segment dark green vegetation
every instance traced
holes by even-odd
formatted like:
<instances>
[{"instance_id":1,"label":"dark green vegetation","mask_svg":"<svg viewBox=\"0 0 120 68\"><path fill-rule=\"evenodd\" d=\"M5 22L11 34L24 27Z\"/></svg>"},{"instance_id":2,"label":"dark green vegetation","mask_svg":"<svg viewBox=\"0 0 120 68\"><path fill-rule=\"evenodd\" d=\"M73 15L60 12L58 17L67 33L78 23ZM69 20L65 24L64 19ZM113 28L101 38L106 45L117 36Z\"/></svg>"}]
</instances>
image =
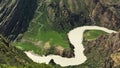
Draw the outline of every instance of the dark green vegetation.
<instances>
[{"instance_id":1,"label":"dark green vegetation","mask_svg":"<svg viewBox=\"0 0 120 68\"><path fill-rule=\"evenodd\" d=\"M43 2L38 3L38 7L35 14L33 19L30 24L27 32L24 34L22 39L25 40L30 40L26 42L17 42L17 46L22 47L24 51L25 50L34 50L36 53L41 54L46 54L44 53L45 51L46 50L42 50L45 45L46 42L49 42L51 47L55 48L56 46L60 46L66 49L70 50L69 43L67 37L67 32L69 31L62 31L64 30L60 28L62 27L58 28L57 26L59 26L57 22L56 21L56 25L52 23L53 21L52 22L50 18L49 20L48 12L50 12L46 9L49 8L47 4L43 1ZM37 45L33 44L39 42L43 42L41 43L40 43L36 46ZM57 8L56 11L58 11L61 9L57 10ZM55 8L53 9L54 11L55 9Z\"/></svg>"},{"instance_id":2,"label":"dark green vegetation","mask_svg":"<svg viewBox=\"0 0 120 68\"><path fill-rule=\"evenodd\" d=\"M24 52L18 49L13 46L9 45L9 44L0 34L0 64L14 65L25 65L33 62L32 61L32 60L29 59L26 55L25 53L24 55Z\"/></svg>"},{"instance_id":3,"label":"dark green vegetation","mask_svg":"<svg viewBox=\"0 0 120 68\"><path fill-rule=\"evenodd\" d=\"M42 49L39 48L30 43L24 42L26 43L15 43L16 47L22 50L27 51L32 51L32 50L36 53L40 54L40 53Z\"/></svg>"},{"instance_id":4,"label":"dark green vegetation","mask_svg":"<svg viewBox=\"0 0 120 68\"><path fill-rule=\"evenodd\" d=\"M36 11L37 5L37 0L10 0L4 1L6 0L1 0L0 3L0 24L1 22L0 27L0 34L1 34L6 37L6 38L10 43L10 41L14 41L17 37L18 35L24 33L27 29L29 25L29 23L33 17L34 13L35 9Z\"/></svg>"},{"instance_id":5,"label":"dark green vegetation","mask_svg":"<svg viewBox=\"0 0 120 68\"><path fill-rule=\"evenodd\" d=\"M69 46L69 42L67 36L68 31L76 27L86 25L97 25L104 26L109 28L112 27L111 29L116 29L116 25L119 25L119 16L114 13L114 12L118 13L117 10L119 6L117 3L111 3L110 0L105 1L105 0L98 1L96 0L86 1L88 0L79 0L81 1L75 0L65 0L67 1L61 0L29 0L31 1L23 0L10 0L12 1L8 1L10 5L7 5L8 6L10 6L10 10L5 11L4 9L1 17L2 18L1 20L2 24L0 29L2 34L10 40L14 40L15 39L19 40L23 36L22 41L20 42L14 43L19 45L16 46L19 47L21 46L24 50L32 50L33 46L35 48L37 48L35 52L38 53L39 50L40 52L40 54L45 54L44 52L46 51L43 51L47 49L43 48L48 41L51 49L51 47L55 48L58 46L60 46L65 49L70 50L72 49ZM113 8L116 9L113 13L113 10L109 9L110 5L107 3L110 3ZM4 17L5 13L12 11L9 14ZM34 44L39 42L43 42L36 45L37 44ZM28 24L29 26L28 30L27 31ZM13 7L17 8L18 9L14 9ZM4 6L3 4L2 8L4 8ZM30 44L30 47L27 45ZM14 12L12 12L13 9ZM25 32L25 34L24 35L23 34ZM108 17L113 17L111 18ZM5 3L7 4L7 2ZM118 26L117 28L119 28ZM24 43L23 41L24 39ZM35 50L34 48L33 50ZM48 49L47 51L49 51ZM14 5L11 5L12 4ZM42 49L44 50L41 50Z\"/></svg>"},{"instance_id":6,"label":"dark green vegetation","mask_svg":"<svg viewBox=\"0 0 120 68\"><path fill-rule=\"evenodd\" d=\"M99 25L100 23L101 22L96 19L95 18L96 22L91 22L91 18L90 15L92 15L93 10L97 2L97 1L90 1L93 3L88 4L86 4L90 2L89 1L85 1L83 0L79 1L75 0L74 1L70 0L66 1L62 0L45 0L47 1L42 0L38 0L37 5L38 3L37 10L36 8L34 16L29 25L29 27L28 29L24 34L21 41L19 42L15 42L14 45L19 48L23 50L32 50L36 53L40 54L41 55L45 55L49 53L52 54L50 53L56 54L56 50L55 52L50 52L52 48L54 51L57 46L61 46L61 47L70 51L71 49L69 45L69 40L68 42L67 34L71 29L79 26L95 24ZM105 34L107 34L101 31L90 31L89 33L92 34L91 36L87 36L84 38L88 40L94 40L100 35ZM47 45L48 49L47 47L46 49L46 43L50 43ZM87 8L87 5L90 5L89 8ZM86 35L85 33L86 36L88 34L88 31Z\"/></svg>"},{"instance_id":7,"label":"dark green vegetation","mask_svg":"<svg viewBox=\"0 0 120 68\"><path fill-rule=\"evenodd\" d=\"M97 25L105 27L112 29L119 30L120 28L120 13L119 8L120 10L120 4L119 0L1 0L0 3L0 34L3 34L8 41L18 41L20 42L15 42L14 45L15 46L23 50L33 50L37 53L46 55L47 54L59 54L55 52L57 51L56 50L66 49L70 51L71 50L67 36L68 31L76 27L82 26L85 25ZM83 64L81 65L71 67L71 66L67 68L116 68L113 65L112 61L109 57L112 52L116 52L117 48L119 48L119 35L114 36L114 34L113 33L114 38L111 38L111 34L108 39L104 40L107 36L101 38L97 36L105 33L100 31L88 31L85 33L89 34L93 34L91 36L87 37L88 41L92 39L93 43L88 43L92 41L84 43L88 46L85 46L86 50L85 53L89 59ZM25 59L27 63L26 57L28 59L22 51L12 46L3 46L3 42L1 46L0 45L2 51L1 51L0 55L3 59L0 58L1 63L12 64L12 65L16 65L21 63L22 62L17 59L19 58L21 59ZM95 38L98 37L98 41L94 41ZM18 58L13 58L13 56L17 56ZM55 50L58 46L62 46L57 49ZM54 67L59 68L59 66L57 67L53 64ZM16 63L17 60L20 63ZM47 65L43 64L41 65L45 66ZM35 64L36 67L38 65L36 64ZM34 66L34 64L30 64L32 65ZM10 66L4 65L8 67ZM102 41L100 41L101 39L102 38ZM28 27L29 24L29 29Z\"/></svg>"},{"instance_id":8,"label":"dark green vegetation","mask_svg":"<svg viewBox=\"0 0 120 68\"><path fill-rule=\"evenodd\" d=\"M44 63L40 64L32 63L34 64L28 64L24 66L19 66L21 65L17 66L14 66L2 64L1 63L0 68L54 68L54 66L45 64Z\"/></svg>"},{"instance_id":9,"label":"dark green vegetation","mask_svg":"<svg viewBox=\"0 0 120 68\"><path fill-rule=\"evenodd\" d=\"M39 54L46 54L44 53L50 51L48 50L46 51L44 47L45 45L45 43L49 42L50 49L52 46L52 49L56 48L57 46L61 46L62 48L67 50L70 51L71 49L69 43L69 41L67 37L67 33L70 32L68 31L76 27L81 26L86 24L86 25L90 24L90 20L88 15L88 11L84 11L88 9L84 8L81 7L85 7L85 3L83 1L79 2L80 1L75 1L74 4L70 4L70 1L58 0L38 0L38 6L35 12L33 20L30 22L28 30L23 36L22 40L24 40L24 43L23 41L15 43L14 45L18 44L17 45L17 47L22 48L24 49L22 50L35 50L33 51ZM36 45L35 43L39 43L37 42L42 42ZM74 8L77 7L79 6L82 8Z\"/></svg>"},{"instance_id":10,"label":"dark green vegetation","mask_svg":"<svg viewBox=\"0 0 120 68\"><path fill-rule=\"evenodd\" d=\"M39 64L35 63L27 57L25 53L17 48L13 46L9 45L9 43L4 39L2 35L0 35L0 68L54 68L54 66L49 64L50 65L43 64L45 63ZM61 67L59 65L55 65L57 67Z\"/></svg>"},{"instance_id":11,"label":"dark green vegetation","mask_svg":"<svg viewBox=\"0 0 120 68\"><path fill-rule=\"evenodd\" d=\"M86 30L84 33L84 37L83 35L84 39L84 40L89 41L95 40L96 39L102 35L107 34L106 32L99 30Z\"/></svg>"},{"instance_id":12,"label":"dark green vegetation","mask_svg":"<svg viewBox=\"0 0 120 68\"><path fill-rule=\"evenodd\" d=\"M39 64L35 63L27 57L25 53L17 48L11 45L9 45L9 43L4 39L2 35L0 35L0 68L54 68L54 66L49 64L50 65L43 64L45 63ZM59 65L55 65L57 67L61 67Z\"/></svg>"}]
</instances>

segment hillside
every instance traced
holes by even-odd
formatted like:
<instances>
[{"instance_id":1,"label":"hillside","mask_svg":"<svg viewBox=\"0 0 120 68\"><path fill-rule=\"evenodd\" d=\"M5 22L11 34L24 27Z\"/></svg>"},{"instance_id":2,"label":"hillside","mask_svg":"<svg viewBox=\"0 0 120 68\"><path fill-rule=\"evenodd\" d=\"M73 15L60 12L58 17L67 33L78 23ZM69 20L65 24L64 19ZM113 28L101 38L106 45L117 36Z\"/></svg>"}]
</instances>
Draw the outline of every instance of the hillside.
<instances>
[{"instance_id":1,"label":"hillside","mask_svg":"<svg viewBox=\"0 0 120 68\"><path fill-rule=\"evenodd\" d=\"M120 53L120 42L119 44L120 37L120 33L115 33L117 34L113 33L111 34L103 35L99 37L99 38L94 41L90 41L86 43L85 44L85 51L84 52L87 57L88 57L88 61L85 62L92 62L90 63L91 67L96 67L100 68L98 67L103 68L119 68L120 66L120 60L119 62L120 57L119 59Z\"/></svg>"},{"instance_id":2,"label":"hillside","mask_svg":"<svg viewBox=\"0 0 120 68\"><path fill-rule=\"evenodd\" d=\"M70 43L67 36L67 33L74 28L87 25L92 26L90 25L95 25L100 26L119 31L120 29L120 0L1 0L0 3L0 34L2 34L5 38L4 40L1 35L0 44L0 64L17 65L21 64L22 65L28 64L32 62L31 60L27 58L23 51L32 51L32 50L36 53L40 55L48 55L52 54L59 55L63 57L67 57L69 58L74 57L73 51L74 47ZM84 64L76 66L70 67L72 68L76 67L89 68L89 67L94 68L96 67L101 68L119 68L120 63L119 59L119 50L120 52L119 46L120 36L119 38L120 33L114 34L106 34L105 32L99 31L87 31L89 32L86 34L84 34L85 38L84 44L85 50L84 52L88 59ZM93 36L87 36L87 34L89 33L95 35ZM45 64L42 65L46 66ZM5 40L6 38L7 42ZM51 64L50 67L52 67ZM54 64L53 67L55 67ZM17 58L12 58L15 57Z\"/></svg>"},{"instance_id":3,"label":"hillside","mask_svg":"<svg viewBox=\"0 0 120 68\"><path fill-rule=\"evenodd\" d=\"M29 59L24 52L18 49L13 46L9 45L9 44L1 35L0 37L0 64L14 65L18 66L21 65L21 66L24 65L32 63L32 60Z\"/></svg>"},{"instance_id":4,"label":"hillside","mask_svg":"<svg viewBox=\"0 0 120 68\"><path fill-rule=\"evenodd\" d=\"M97 25L106 27L111 29L118 30L119 30L119 0L114 1L112 0L106 0L108 1L102 0L90 0L92 1L83 0L77 1L79 0L65 0L67 1L61 0L17 0L9 0L7 1L1 1L1 10L0 8L1 12L0 11L1 16L0 32L9 42L12 41L18 40L18 41L22 38L21 42L15 43L19 47L20 45L22 49L23 47L23 50L35 50L33 47L38 49L34 52L41 54L41 55L46 54L44 55L53 54L57 54L62 56L66 56L66 52L73 53L72 48L70 48L69 41L67 37L67 35L68 31L74 28L79 26L90 25ZM67 56L65 57L73 57L74 55L67 54ZM49 52L52 49L57 50L59 51L53 52ZM31 46L28 48L27 44Z\"/></svg>"},{"instance_id":5,"label":"hillside","mask_svg":"<svg viewBox=\"0 0 120 68\"><path fill-rule=\"evenodd\" d=\"M0 3L0 34L4 34L2 35L5 36L8 41L12 41L16 39L18 35L24 33L27 29L29 25L30 20L33 18L34 12L37 6L37 4L36 0L6 0L8 1L4 0L1 0Z\"/></svg>"},{"instance_id":6,"label":"hillside","mask_svg":"<svg viewBox=\"0 0 120 68\"><path fill-rule=\"evenodd\" d=\"M6 41L2 35L0 35L0 68L54 68L54 66L52 65L47 65L43 63L41 64L34 63L31 59L29 59L25 53L23 53L25 52L11 45Z\"/></svg>"}]
</instances>

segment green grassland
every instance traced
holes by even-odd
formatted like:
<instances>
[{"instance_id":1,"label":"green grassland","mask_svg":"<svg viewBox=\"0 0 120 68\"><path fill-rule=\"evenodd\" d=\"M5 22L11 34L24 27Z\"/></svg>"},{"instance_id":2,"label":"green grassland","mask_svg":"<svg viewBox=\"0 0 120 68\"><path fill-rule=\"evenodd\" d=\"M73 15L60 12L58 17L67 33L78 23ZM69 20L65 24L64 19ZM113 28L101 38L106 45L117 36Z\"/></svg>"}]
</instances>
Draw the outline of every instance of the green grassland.
<instances>
[{"instance_id":1,"label":"green grassland","mask_svg":"<svg viewBox=\"0 0 120 68\"><path fill-rule=\"evenodd\" d=\"M41 54L41 50L43 50L39 48L32 44L28 42L17 42L16 45L17 48L27 51L34 51L36 53Z\"/></svg>"},{"instance_id":2,"label":"green grassland","mask_svg":"<svg viewBox=\"0 0 120 68\"><path fill-rule=\"evenodd\" d=\"M66 49L70 49L69 44L67 37L67 32L59 32L58 30L58 32L52 29L51 23L50 20L49 20L47 15L48 15L46 8L45 10L46 6L47 5L43 5L39 7L38 8L36 11L35 16L34 14L34 19L31 21L27 32L25 32L22 39L27 40L27 42L21 42L23 41L19 42L16 42L12 44L19 48L23 50L28 50L26 51L31 50L35 51L34 52L43 55L41 54L45 54L45 52L43 48L44 44L47 42L50 42L50 44L52 47L59 46L57 45L61 46ZM39 46L37 46L34 44L30 42L37 42L39 41L43 42L43 44L39 44ZM42 47L40 47L41 45Z\"/></svg>"},{"instance_id":3,"label":"green grassland","mask_svg":"<svg viewBox=\"0 0 120 68\"><path fill-rule=\"evenodd\" d=\"M16 42L12 44L19 48L23 50L32 50L36 53L40 54L41 55L45 54L46 51L44 49L44 47L43 49L45 43L48 42L49 42L51 47L61 46L62 47L66 49L70 50L69 41L67 35L67 34L69 30L65 31L62 31L60 27L60 29L56 27L57 31L53 29L52 23L53 24L49 18L48 17L49 14L48 14L46 3L45 5L43 1L43 4L41 3L38 4L38 7L36 11L33 19L30 23L29 26L28 31L25 32L22 39L28 41L26 42L22 42L24 41L18 42ZM99 36L99 35L104 34L106 33L101 31L96 31L97 30L93 31L86 31L84 36L86 40L87 39L93 39L93 40ZM38 42L41 41L42 43L36 46L37 45L33 44ZM91 36L87 36L88 32L90 35ZM63 0L63 2L67 3L67 2ZM58 22L57 24L59 24Z\"/></svg>"},{"instance_id":4,"label":"green grassland","mask_svg":"<svg viewBox=\"0 0 120 68\"><path fill-rule=\"evenodd\" d=\"M84 33L84 40L89 41L97 39L100 35L107 34L106 32L99 30L86 30Z\"/></svg>"},{"instance_id":5,"label":"green grassland","mask_svg":"<svg viewBox=\"0 0 120 68\"><path fill-rule=\"evenodd\" d=\"M70 49L69 46L67 39L67 36L63 33L58 33L54 31L42 31L36 35L32 36L34 35L29 33L28 34L26 33L23 37L23 39L27 40L31 40L29 41L25 42L17 42L13 45L17 45L15 46L23 50L31 51L32 50L36 53L41 54L39 55L45 54L45 52L43 48L44 46L44 42L45 44L46 42L50 42L51 47L58 46L58 45L64 47L66 49ZM43 43L43 44L40 44L40 46L37 46L30 42L32 41L33 42L42 41ZM40 47L41 45L43 47Z\"/></svg>"}]
</instances>

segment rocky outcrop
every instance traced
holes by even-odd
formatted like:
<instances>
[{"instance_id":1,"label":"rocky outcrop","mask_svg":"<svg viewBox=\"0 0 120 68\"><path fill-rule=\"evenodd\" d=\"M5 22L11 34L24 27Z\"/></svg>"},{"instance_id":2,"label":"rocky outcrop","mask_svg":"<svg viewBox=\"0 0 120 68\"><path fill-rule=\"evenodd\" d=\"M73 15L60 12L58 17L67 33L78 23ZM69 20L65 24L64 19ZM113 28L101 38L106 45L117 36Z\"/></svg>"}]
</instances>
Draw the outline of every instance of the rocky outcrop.
<instances>
[{"instance_id":1,"label":"rocky outcrop","mask_svg":"<svg viewBox=\"0 0 120 68\"><path fill-rule=\"evenodd\" d=\"M90 7L91 9L90 17L94 20L95 21L93 21L95 25L98 25L112 29L118 30L120 27L120 14L119 9L120 11L120 4L119 6L120 2L119 0L92 0L93 5L91 5L93 8ZM88 6L90 5L89 3Z\"/></svg>"},{"instance_id":2,"label":"rocky outcrop","mask_svg":"<svg viewBox=\"0 0 120 68\"><path fill-rule=\"evenodd\" d=\"M72 28L84 25L88 25L91 24L91 21L88 15L89 15L89 11L88 13L87 8L85 5L84 1L72 0L63 1L61 0L57 0L55 1L49 0L46 5L47 5L48 17L52 23L51 22L51 26L52 26L54 30L60 31L64 31L72 29Z\"/></svg>"},{"instance_id":3,"label":"rocky outcrop","mask_svg":"<svg viewBox=\"0 0 120 68\"><path fill-rule=\"evenodd\" d=\"M8 1L4 0L1 0L0 3L0 33L2 34L10 41L14 40L18 35L24 33L27 29L27 28L29 25L29 23L33 16L35 10L37 6L37 1L35 0L6 0Z\"/></svg>"},{"instance_id":4,"label":"rocky outcrop","mask_svg":"<svg viewBox=\"0 0 120 68\"><path fill-rule=\"evenodd\" d=\"M93 68L95 67L102 68L118 68L120 67L120 63L119 59L120 60L119 56L120 50L120 33L113 33L109 35L104 35L100 36L97 40L93 41L87 42L87 44L85 44L85 50L84 52L88 59L87 60L85 63L86 64L87 62L87 65L91 64L89 65Z\"/></svg>"},{"instance_id":5,"label":"rocky outcrop","mask_svg":"<svg viewBox=\"0 0 120 68\"><path fill-rule=\"evenodd\" d=\"M69 0L65 1L55 0L56 1L49 0L46 5L47 5L48 16L52 23L53 28L57 29L57 31L60 30L64 30L68 29L68 30L78 26L87 25L97 25L105 27L110 29L119 30L120 26L120 11L119 13L120 7L120 1L118 0L88 0L90 1L86 0ZM101 44L102 40L105 40L103 39L102 39L99 44ZM109 59L105 61L107 61L107 62L111 59ZM110 43L112 42L108 42L106 43ZM104 54L103 57L105 57ZM109 47L108 50L110 49ZM113 51L115 50L114 48ZM105 37L107 37L106 35ZM109 40L108 38L107 40ZM94 52L96 52L95 50ZM82 8L83 7L85 8ZM105 51L106 53L106 50ZM112 61L111 62L112 64ZM108 65L109 67L109 64Z\"/></svg>"},{"instance_id":6,"label":"rocky outcrop","mask_svg":"<svg viewBox=\"0 0 120 68\"><path fill-rule=\"evenodd\" d=\"M45 56L46 54L46 56L51 54L58 55L62 56L63 57L71 58L75 56L74 53L73 48L69 49L66 49L61 46L57 46L55 47L53 46L48 49L44 49L46 52Z\"/></svg>"},{"instance_id":7,"label":"rocky outcrop","mask_svg":"<svg viewBox=\"0 0 120 68\"><path fill-rule=\"evenodd\" d=\"M60 31L68 31L73 28L80 26L87 25L97 25L106 27L112 29L118 30L120 25L119 23L120 19L120 15L119 8L120 10L119 0L89 0L91 1L85 0L65 0L67 1L59 0L53 0L55 1L49 0L29 0L10 0L6 1L2 0L1 2L0 0L0 33L4 35L9 41L16 39L19 34L21 34L21 35L27 30L30 20L33 18L34 12L35 11L37 7L37 3L42 3L42 4L38 6L42 8L38 8L44 11L42 12L46 12L47 16L46 19L48 18L50 22L51 23L47 23L55 30Z\"/></svg>"},{"instance_id":8,"label":"rocky outcrop","mask_svg":"<svg viewBox=\"0 0 120 68\"><path fill-rule=\"evenodd\" d=\"M52 26L63 30L70 29L71 29L78 26L89 25L97 25L105 27L112 29L118 30L120 27L120 11L119 13L120 7L120 1L118 0L89 0L91 1L85 0L79 0L81 1L75 0L70 0L64 1L60 0L54 1L49 0L49 2L47 2L47 4L48 8L47 6L48 15L49 19L53 22L52 25Z\"/></svg>"}]
</instances>

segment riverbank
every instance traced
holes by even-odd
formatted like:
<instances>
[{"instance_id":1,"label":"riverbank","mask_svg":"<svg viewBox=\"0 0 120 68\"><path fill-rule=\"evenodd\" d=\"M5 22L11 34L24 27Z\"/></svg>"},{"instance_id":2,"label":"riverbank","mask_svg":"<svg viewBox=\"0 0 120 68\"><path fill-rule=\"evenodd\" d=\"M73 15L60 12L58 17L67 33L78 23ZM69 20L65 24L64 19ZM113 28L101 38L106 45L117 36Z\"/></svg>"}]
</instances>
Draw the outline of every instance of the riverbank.
<instances>
[{"instance_id":1,"label":"riverbank","mask_svg":"<svg viewBox=\"0 0 120 68\"><path fill-rule=\"evenodd\" d=\"M26 52L25 50L26 55L30 58L35 62L40 63L44 63L48 64L52 58L56 64L59 64L64 67L64 66L77 65L84 63L87 59L83 52L84 51L84 47L82 43L83 41L83 34L85 30L100 30L104 31L108 33L114 33L112 32L116 33L116 31L110 30L106 28L97 26L84 26L82 27L78 27L72 30L68 33L68 37L70 41L70 42L74 47L74 51L75 57L71 58L64 58L60 56L56 55L42 56L40 56L36 54L34 54L30 51Z\"/></svg>"}]
</instances>

